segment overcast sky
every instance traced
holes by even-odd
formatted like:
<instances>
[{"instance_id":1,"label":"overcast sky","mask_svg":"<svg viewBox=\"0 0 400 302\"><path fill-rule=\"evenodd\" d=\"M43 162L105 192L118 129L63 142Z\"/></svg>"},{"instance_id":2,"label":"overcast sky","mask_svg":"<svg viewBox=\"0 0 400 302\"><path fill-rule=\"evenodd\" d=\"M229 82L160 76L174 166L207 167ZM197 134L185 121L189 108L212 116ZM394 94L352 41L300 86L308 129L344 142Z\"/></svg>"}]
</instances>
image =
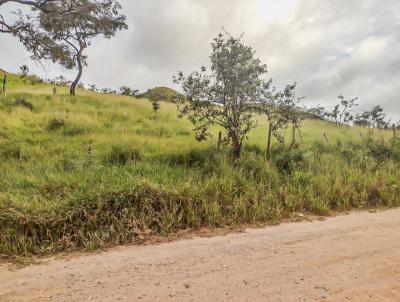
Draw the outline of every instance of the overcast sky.
<instances>
[{"instance_id":1,"label":"overcast sky","mask_svg":"<svg viewBox=\"0 0 400 302\"><path fill-rule=\"evenodd\" d=\"M307 104L331 106L342 92L347 98L359 96L361 105L359 110L380 104L395 118L400 118L400 0L167 0L120 0L129 25L129 30L119 33L113 40L99 40L88 49L89 67L84 71L83 82L95 84L100 87L117 87L124 85L143 90L157 86L172 86L172 76L179 70L189 72L208 62L211 40L224 28L233 35L240 35L243 31L245 42L253 47L269 68L269 74L278 86L295 81L299 82L299 94L306 97ZM29 60L29 56L13 37L0 35L0 68L10 71L17 71L19 65L26 64L36 73L48 77L65 73L72 79L72 74L51 64L45 64L45 69ZM3 14L11 8L11 4L1 8Z\"/></svg>"}]
</instances>

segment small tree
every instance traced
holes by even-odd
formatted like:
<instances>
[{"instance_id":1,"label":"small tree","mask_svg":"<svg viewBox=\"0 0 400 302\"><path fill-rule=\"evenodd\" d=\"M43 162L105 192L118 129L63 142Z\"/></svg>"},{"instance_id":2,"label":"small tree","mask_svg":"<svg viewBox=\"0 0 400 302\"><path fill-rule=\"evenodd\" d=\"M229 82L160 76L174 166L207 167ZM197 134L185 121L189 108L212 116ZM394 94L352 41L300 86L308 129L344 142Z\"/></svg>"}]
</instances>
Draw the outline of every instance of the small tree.
<instances>
[{"instance_id":1,"label":"small tree","mask_svg":"<svg viewBox=\"0 0 400 302\"><path fill-rule=\"evenodd\" d=\"M20 69L22 77L26 77L28 75L29 71L29 67L27 65L23 65L19 67L21 68Z\"/></svg>"},{"instance_id":2,"label":"small tree","mask_svg":"<svg viewBox=\"0 0 400 302\"><path fill-rule=\"evenodd\" d=\"M133 97L137 95L139 91L138 90L134 90L127 86L123 86L119 88L121 95L128 96L133 96Z\"/></svg>"},{"instance_id":3,"label":"small tree","mask_svg":"<svg viewBox=\"0 0 400 302\"><path fill-rule=\"evenodd\" d=\"M158 110L160 109L160 105L158 101L153 101L155 100L151 101L153 111L157 114Z\"/></svg>"},{"instance_id":4,"label":"small tree","mask_svg":"<svg viewBox=\"0 0 400 302\"><path fill-rule=\"evenodd\" d=\"M354 119L354 117L352 113L352 109L356 106L358 106L359 105L355 102L359 99L357 98L349 99L345 99L343 95L338 95L339 102L340 103L336 105L331 113L328 113L327 116L332 118L333 121L339 126L351 123Z\"/></svg>"},{"instance_id":5,"label":"small tree","mask_svg":"<svg viewBox=\"0 0 400 302\"><path fill-rule=\"evenodd\" d=\"M212 43L211 66L209 70L203 66L200 71L191 73L186 78L181 71L174 79L174 83L181 84L187 101L180 109L180 117L187 116L195 126L196 139L200 141L208 138L210 126L217 125L225 129L227 136L226 140L232 144L232 155L235 160L240 158L244 139L256 125L252 115L257 104L262 97L268 85L262 76L268 72L266 66L255 56L255 52L251 47L244 45L240 38L235 38L226 33L217 36Z\"/></svg>"},{"instance_id":6,"label":"small tree","mask_svg":"<svg viewBox=\"0 0 400 302\"><path fill-rule=\"evenodd\" d=\"M269 158L272 144L272 136L282 143L284 143L284 137L279 132L279 130L287 128L290 124L292 127L292 141L290 147L291 150L296 144L296 133L300 134L300 128L303 117L299 106L301 98L296 97L296 91L297 83L287 85L283 91L276 92L276 88L273 88L271 92L264 94L265 97L260 104L260 111L267 116L268 124L268 131L267 142L266 157Z\"/></svg>"},{"instance_id":7,"label":"small tree","mask_svg":"<svg viewBox=\"0 0 400 302\"><path fill-rule=\"evenodd\" d=\"M335 122L337 126L338 124L339 126L339 113L340 113L339 111L340 105L336 105L333 110L329 115Z\"/></svg>"},{"instance_id":8,"label":"small tree","mask_svg":"<svg viewBox=\"0 0 400 302\"><path fill-rule=\"evenodd\" d=\"M354 123L359 126L367 127L372 128L388 128L390 124L390 121L386 121L386 114L384 113L384 109L379 105L377 105L370 110L366 110L361 114L357 115Z\"/></svg>"},{"instance_id":9,"label":"small tree","mask_svg":"<svg viewBox=\"0 0 400 302\"><path fill-rule=\"evenodd\" d=\"M319 105L315 106L317 107L313 107L306 109L306 111L312 118L321 119L319 120L324 120L331 115L329 114L331 113L326 112L326 108Z\"/></svg>"},{"instance_id":10,"label":"small tree","mask_svg":"<svg viewBox=\"0 0 400 302\"><path fill-rule=\"evenodd\" d=\"M357 114L355 118L354 125L361 127L365 127L367 128L371 127L371 122L370 120L371 116L371 112L369 111L364 111L363 113L359 114Z\"/></svg>"},{"instance_id":11,"label":"small tree","mask_svg":"<svg viewBox=\"0 0 400 302\"><path fill-rule=\"evenodd\" d=\"M372 128L388 128L388 127L390 123L389 121L385 121L386 117L386 113L385 115L384 110L380 105L376 105L378 106L373 107L370 112L370 117Z\"/></svg>"},{"instance_id":12,"label":"small tree","mask_svg":"<svg viewBox=\"0 0 400 302\"><path fill-rule=\"evenodd\" d=\"M88 87L89 85L89 90L95 92L97 92L99 90L95 84L89 84Z\"/></svg>"},{"instance_id":13,"label":"small tree","mask_svg":"<svg viewBox=\"0 0 400 302\"><path fill-rule=\"evenodd\" d=\"M338 97L340 101L341 109L339 116L339 125L347 124L347 123L352 121L353 120L353 116L351 113L352 108L356 106L358 106L359 105L355 103L358 99L358 97L351 99L345 99L343 95L339 95L339 97Z\"/></svg>"}]
</instances>

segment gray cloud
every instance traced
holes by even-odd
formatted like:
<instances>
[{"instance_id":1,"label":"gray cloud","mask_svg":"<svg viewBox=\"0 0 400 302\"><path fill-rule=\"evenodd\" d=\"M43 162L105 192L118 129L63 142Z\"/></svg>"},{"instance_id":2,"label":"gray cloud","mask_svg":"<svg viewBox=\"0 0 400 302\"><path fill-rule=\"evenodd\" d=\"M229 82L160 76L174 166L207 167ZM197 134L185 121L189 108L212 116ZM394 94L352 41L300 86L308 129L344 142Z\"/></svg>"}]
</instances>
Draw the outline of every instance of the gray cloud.
<instances>
[{"instance_id":1,"label":"gray cloud","mask_svg":"<svg viewBox=\"0 0 400 302\"><path fill-rule=\"evenodd\" d=\"M278 2L274 0L168 0L121 0L130 28L111 40L99 40L88 50L90 67L85 71L83 82L95 83L103 87L117 87L124 84L143 90L158 85L172 85L171 77L179 70L188 72L208 62L211 40L223 27L236 36L245 32L245 41L256 49L258 54L269 67L270 75L279 86L296 80L299 84L299 94L307 97L306 102L312 104L332 105L340 92L349 97L359 96L361 104L359 110L378 104L382 105L395 117L400 117L400 102L397 98L400 91L400 2L396 0L283 0ZM14 71L23 63L29 62L28 55L14 39L3 35L0 43L0 67ZM50 64L45 68L48 76L66 71ZM38 73L44 74L37 64L33 69Z\"/></svg>"}]
</instances>

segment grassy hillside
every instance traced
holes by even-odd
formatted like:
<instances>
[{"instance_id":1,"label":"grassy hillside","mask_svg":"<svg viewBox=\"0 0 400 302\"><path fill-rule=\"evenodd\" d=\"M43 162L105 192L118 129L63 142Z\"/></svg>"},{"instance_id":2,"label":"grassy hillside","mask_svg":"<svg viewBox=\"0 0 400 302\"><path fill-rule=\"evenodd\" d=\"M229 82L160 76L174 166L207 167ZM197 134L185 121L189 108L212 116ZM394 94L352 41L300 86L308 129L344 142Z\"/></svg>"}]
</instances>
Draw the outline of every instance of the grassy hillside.
<instances>
[{"instance_id":1,"label":"grassy hillside","mask_svg":"<svg viewBox=\"0 0 400 302\"><path fill-rule=\"evenodd\" d=\"M338 127L323 121L304 121L302 149L289 153L275 142L273 161L265 162L266 127L263 117L259 117L259 126L251 134L246 144L243 158L236 168L231 164L227 150L216 152L216 136L208 142L199 143L194 140L189 121L177 119L177 106L170 103L161 103L161 110L156 114L152 112L150 103L146 100L114 95L104 95L81 90L75 99L69 98L66 87L57 87L57 94L53 95L53 86L46 84L32 84L28 81L23 82L18 76L9 75L7 99L0 101L0 253L7 256L33 253L43 255L67 250L96 248L135 241L140 242L154 234L163 235L183 229L209 226L216 227L244 223L275 222L299 212L307 211L326 215L332 210L384 206L396 206L400 204L399 169L400 147L385 150L387 144L372 149L362 143L361 135L366 138L370 132L365 129ZM373 137L390 141L391 131L376 131ZM33 105L32 109L16 104L15 99L23 99ZM328 135L329 145L323 138L324 131Z\"/></svg>"}]
</instances>

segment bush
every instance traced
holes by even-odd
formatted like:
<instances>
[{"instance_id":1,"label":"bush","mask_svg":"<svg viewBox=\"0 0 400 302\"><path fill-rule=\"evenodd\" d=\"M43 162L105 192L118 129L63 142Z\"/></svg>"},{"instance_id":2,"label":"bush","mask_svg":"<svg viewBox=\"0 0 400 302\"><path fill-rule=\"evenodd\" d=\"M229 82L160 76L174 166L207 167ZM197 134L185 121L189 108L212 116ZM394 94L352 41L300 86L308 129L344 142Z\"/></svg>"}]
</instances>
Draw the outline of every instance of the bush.
<instances>
[{"instance_id":1,"label":"bush","mask_svg":"<svg viewBox=\"0 0 400 302\"><path fill-rule=\"evenodd\" d=\"M19 97L14 100L14 101L11 105L13 106L17 106L26 108L30 110L31 112L33 109L33 104L29 102L22 98Z\"/></svg>"},{"instance_id":2,"label":"bush","mask_svg":"<svg viewBox=\"0 0 400 302\"><path fill-rule=\"evenodd\" d=\"M276 157L275 162L276 160L276 165L279 170L283 172L290 173L297 169L302 169L304 168L306 163L305 162L304 152L300 149L295 149L290 151L288 150L282 150Z\"/></svg>"},{"instance_id":3,"label":"bush","mask_svg":"<svg viewBox=\"0 0 400 302\"><path fill-rule=\"evenodd\" d=\"M57 130L62 128L66 126L66 119L62 117L55 117L51 119L50 119L48 123L47 129L50 130Z\"/></svg>"}]
</instances>

